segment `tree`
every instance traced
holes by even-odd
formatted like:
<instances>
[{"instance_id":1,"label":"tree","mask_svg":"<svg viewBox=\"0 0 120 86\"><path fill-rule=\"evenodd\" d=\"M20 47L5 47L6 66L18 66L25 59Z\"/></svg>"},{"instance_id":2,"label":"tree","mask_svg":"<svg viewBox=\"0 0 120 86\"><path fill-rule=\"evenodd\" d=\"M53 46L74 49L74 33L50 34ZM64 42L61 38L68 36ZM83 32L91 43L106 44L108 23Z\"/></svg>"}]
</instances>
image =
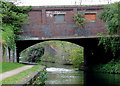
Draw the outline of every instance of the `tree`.
<instances>
[{"instance_id":1,"label":"tree","mask_svg":"<svg viewBox=\"0 0 120 86\"><path fill-rule=\"evenodd\" d=\"M10 25L3 24L2 27L2 29L5 31L2 31L2 40L3 38L4 45L8 46L10 49L14 49L15 47L15 35L13 29L14 28Z\"/></svg>"},{"instance_id":2,"label":"tree","mask_svg":"<svg viewBox=\"0 0 120 86\"><path fill-rule=\"evenodd\" d=\"M119 17L120 13L120 5L117 1L117 3L110 4L104 7L104 9L99 16L100 19L104 21L105 21L106 25L106 29L107 33L110 37L103 36L100 40L99 44L100 43L101 44L102 42L104 46L106 51L109 49L112 51L114 56L115 56L115 53L120 50L120 23L119 25L120 21L119 23L120 19Z\"/></svg>"},{"instance_id":3,"label":"tree","mask_svg":"<svg viewBox=\"0 0 120 86\"><path fill-rule=\"evenodd\" d=\"M15 46L15 40L19 39L20 38L20 34L22 31L21 25L22 26L24 24L28 24L28 23L27 21L29 17L28 16L27 12L29 12L31 8L32 7L22 7L14 5L12 2L9 2L1 1L1 11L0 18L2 25L2 27L0 27L0 32L3 32L1 33L0 34L2 38L1 41L3 41L5 45L9 47L10 49L14 50Z\"/></svg>"}]
</instances>

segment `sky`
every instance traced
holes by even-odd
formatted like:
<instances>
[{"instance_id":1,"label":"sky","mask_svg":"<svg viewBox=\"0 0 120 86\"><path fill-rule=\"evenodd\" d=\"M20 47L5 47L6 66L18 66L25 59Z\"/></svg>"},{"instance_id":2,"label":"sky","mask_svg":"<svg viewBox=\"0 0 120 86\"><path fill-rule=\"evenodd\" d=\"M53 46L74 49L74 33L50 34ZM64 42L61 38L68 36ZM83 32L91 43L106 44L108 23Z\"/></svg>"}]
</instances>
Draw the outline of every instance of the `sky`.
<instances>
[{"instance_id":1,"label":"sky","mask_svg":"<svg viewBox=\"0 0 120 86\"><path fill-rule=\"evenodd\" d=\"M120 0L17 0L18 2L22 2L16 5L23 6L31 6L29 5L34 6L46 6L51 5L49 6L58 5L80 5L80 1L82 5L95 5L104 4L108 4L108 2L112 3L120 1ZM12 0L10 1L15 1L13 0Z\"/></svg>"}]
</instances>

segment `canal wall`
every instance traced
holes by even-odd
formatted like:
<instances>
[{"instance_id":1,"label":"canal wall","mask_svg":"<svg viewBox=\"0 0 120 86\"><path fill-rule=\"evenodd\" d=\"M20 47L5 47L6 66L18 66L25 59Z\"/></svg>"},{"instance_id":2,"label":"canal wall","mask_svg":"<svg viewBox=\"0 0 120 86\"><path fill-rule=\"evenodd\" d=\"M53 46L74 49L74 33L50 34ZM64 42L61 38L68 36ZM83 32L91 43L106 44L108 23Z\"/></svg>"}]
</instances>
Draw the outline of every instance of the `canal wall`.
<instances>
[{"instance_id":1,"label":"canal wall","mask_svg":"<svg viewBox=\"0 0 120 86\"><path fill-rule=\"evenodd\" d=\"M46 79L46 68L47 67L43 66L41 68L36 71L33 72L20 81L21 82L15 83L17 84L21 84L23 86L33 85L38 84L44 84L44 83ZM15 86L16 86L16 85L15 84Z\"/></svg>"}]
</instances>

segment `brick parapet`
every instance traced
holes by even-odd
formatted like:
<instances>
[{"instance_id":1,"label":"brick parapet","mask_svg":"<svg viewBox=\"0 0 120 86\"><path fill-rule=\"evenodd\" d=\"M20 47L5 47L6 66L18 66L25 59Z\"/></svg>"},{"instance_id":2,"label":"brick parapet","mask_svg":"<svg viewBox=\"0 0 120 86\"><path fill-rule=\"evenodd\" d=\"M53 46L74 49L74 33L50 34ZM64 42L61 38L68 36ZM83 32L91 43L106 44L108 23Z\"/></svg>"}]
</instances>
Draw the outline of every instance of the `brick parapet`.
<instances>
[{"instance_id":1,"label":"brick parapet","mask_svg":"<svg viewBox=\"0 0 120 86\"><path fill-rule=\"evenodd\" d=\"M58 6L47 6L43 7L33 7L33 9L28 13L30 18L29 20L30 24L26 25L23 26L24 32L23 31L22 36L27 37L37 37L42 38L42 37L46 38L65 37L71 37L78 36L76 37L83 36L87 37L90 36L95 36L99 33L101 32L106 33L105 28L105 23L103 21L99 20L98 16L103 8L104 7L98 6L81 6L83 7L77 6L60 6L62 7ZM85 27L84 29L76 28L72 27L74 26L74 21L72 19L75 14L80 13L82 12L85 17L85 13L88 12L88 13L91 12L96 13L96 18L95 22L87 22ZM65 14L65 22L55 22L54 19L54 14L57 13L61 13Z\"/></svg>"}]
</instances>

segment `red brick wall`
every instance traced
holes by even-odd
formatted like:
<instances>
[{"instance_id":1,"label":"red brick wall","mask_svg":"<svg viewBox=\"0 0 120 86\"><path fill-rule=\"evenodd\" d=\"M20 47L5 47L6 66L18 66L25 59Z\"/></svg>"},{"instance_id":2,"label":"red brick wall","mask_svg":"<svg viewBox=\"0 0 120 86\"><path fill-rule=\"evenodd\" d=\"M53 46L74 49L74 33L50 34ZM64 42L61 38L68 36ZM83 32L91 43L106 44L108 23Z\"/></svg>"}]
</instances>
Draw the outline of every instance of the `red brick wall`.
<instances>
[{"instance_id":1,"label":"red brick wall","mask_svg":"<svg viewBox=\"0 0 120 86\"><path fill-rule=\"evenodd\" d=\"M37 24L42 23L42 16L41 12L37 11L31 11L27 14L29 14L29 22L32 24Z\"/></svg>"},{"instance_id":2,"label":"red brick wall","mask_svg":"<svg viewBox=\"0 0 120 86\"><path fill-rule=\"evenodd\" d=\"M105 24L102 20L101 22L97 16L103 8L101 7L83 7L82 9L79 7L42 7L36 8L32 7L34 8L28 13L30 18L29 21L30 23L26 25L23 26L24 31L22 35L22 36L27 37L32 37L45 38L68 37L75 37L75 36L79 37L84 36L84 37L95 36L99 33L102 32L106 33L105 28ZM83 14L87 21L93 20L97 20L94 22L87 22L85 26L86 27L81 29L78 27L79 28L74 28L74 21L72 20L73 16L77 14L78 13L83 13ZM61 23L55 22L54 21L54 14L57 14L55 13L60 14L65 14L65 22L59 22ZM92 14L92 15L85 13L96 13L96 15Z\"/></svg>"}]
</instances>

